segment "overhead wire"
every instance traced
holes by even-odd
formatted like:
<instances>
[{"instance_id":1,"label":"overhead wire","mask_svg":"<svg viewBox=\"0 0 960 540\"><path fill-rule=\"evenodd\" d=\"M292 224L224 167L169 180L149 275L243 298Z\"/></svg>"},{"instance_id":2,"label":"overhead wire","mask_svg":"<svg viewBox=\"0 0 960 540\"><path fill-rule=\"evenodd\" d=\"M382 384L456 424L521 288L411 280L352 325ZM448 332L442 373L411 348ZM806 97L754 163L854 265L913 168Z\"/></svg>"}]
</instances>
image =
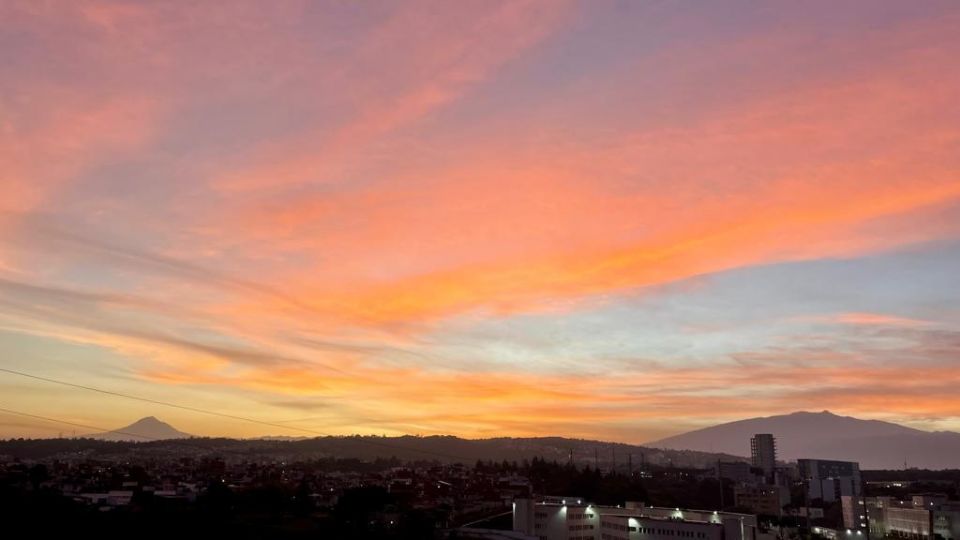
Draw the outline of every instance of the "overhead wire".
<instances>
[{"instance_id":1,"label":"overhead wire","mask_svg":"<svg viewBox=\"0 0 960 540\"><path fill-rule=\"evenodd\" d=\"M117 397L208 415L283 429L291 430L309 434L319 437L339 437L332 434L298 426L267 421L249 417L215 411L199 407L144 397L71 382L33 374L21 371L0 367L0 372L40 381L102 394ZM469 458L448 453L402 445L397 445L362 437L349 437L353 441L379 447L412 452L464 462L470 462ZM75 425L68 421L63 421L36 415L31 415L36 418L71 425ZM117 431L99 428L91 428L107 432L121 433ZM31 416L30 413L13 412L25 416ZM0 407L0 411L10 412L11 411ZM90 427L78 425L76 427Z\"/></svg>"}]
</instances>

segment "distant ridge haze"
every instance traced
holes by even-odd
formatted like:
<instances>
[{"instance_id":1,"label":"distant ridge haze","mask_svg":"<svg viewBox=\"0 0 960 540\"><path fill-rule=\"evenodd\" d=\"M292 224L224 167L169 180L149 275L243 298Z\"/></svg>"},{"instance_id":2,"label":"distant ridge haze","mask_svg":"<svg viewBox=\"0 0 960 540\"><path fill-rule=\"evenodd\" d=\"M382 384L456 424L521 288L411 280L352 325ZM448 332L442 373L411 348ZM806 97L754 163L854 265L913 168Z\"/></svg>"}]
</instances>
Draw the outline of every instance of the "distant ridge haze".
<instances>
[{"instance_id":1,"label":"distant ridge haze","mask_svg":"<svg viewBox=\"0 0 960 540\"><path fill-rule=\"evenodd\" d=\"M790 414L746 419L701 429L651 442L647 446L669 449L682 449L747 456L750 452L750 437L758 433L772 433L777 439L778 459L788 461L804 458L814 458L858 461L865 469L903 469L905 461L908 467L940 469L960 467L960 434L953 432L928 432L884 421L860 419L823 412L797 412Z\"/></svg>"}]
</instances>

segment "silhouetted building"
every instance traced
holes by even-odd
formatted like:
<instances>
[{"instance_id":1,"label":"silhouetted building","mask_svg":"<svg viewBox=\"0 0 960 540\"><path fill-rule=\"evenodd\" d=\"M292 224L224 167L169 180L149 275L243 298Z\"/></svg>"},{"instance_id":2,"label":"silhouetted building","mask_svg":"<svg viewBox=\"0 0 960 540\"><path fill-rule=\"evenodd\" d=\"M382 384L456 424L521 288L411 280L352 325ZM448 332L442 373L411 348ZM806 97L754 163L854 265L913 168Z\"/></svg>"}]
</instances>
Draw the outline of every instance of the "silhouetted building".
<instances>
[{"instance_id":1,"label":"silhouetted building","mask_svg":"<svg viewBox=\"0 0 960 540\"><path fill-rule=\"evenodd\" d=\"M721 462L717 462L717 474L719 478L732 481L738 483L756 483L761 479L754 473L754 469L749 463L743 462Z\"/></svg>"},{"instance_id":2,"label":"silhouetted building","mask_svg":"<svg viewBox=\"0 0 960 540\"><path fill-rule=\"evenodd\" d=\"M813 459L798 459L798 466L800 475L806 485L807 497L811 500L821 499L825 502L832 502L840 500L842 496L860 496L862 492L862 483L859 464L855 462Z\"/></svg>"},{"instance_id":3,"label":"silhouetted building","mask_svg":"<svg viewBox=\"0 0 960 540\"><path fill-rule=\"evenodd\" d=\"M745 508L757 514L769 516L781 516L783 507L790 502L790 493L788 488L776 485L764 485L738 484L734 489L735 505L739 508Z\"/></svg>"},{"instance_id":4,"label":"silhouetted building","mask_svg":"<svg viewBox=\"0 0 960 540\"><path fill-rule=\"evenodd\" d=\"M772 483L774 479L774 472L776 468L776 440L772 434L756 434L751 439L751 456L753 466L761 470L765 479L768 483Z\"/></svg>"}]
</instances>

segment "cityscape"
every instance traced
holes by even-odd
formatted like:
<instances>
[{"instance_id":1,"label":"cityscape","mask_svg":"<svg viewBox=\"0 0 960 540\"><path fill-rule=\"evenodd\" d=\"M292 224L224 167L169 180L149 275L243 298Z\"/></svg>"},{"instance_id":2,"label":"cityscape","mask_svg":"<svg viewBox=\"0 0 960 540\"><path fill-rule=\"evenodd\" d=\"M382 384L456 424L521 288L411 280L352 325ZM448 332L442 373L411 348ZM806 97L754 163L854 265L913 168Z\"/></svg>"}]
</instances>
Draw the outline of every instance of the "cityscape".
<instances>
[{"instance_id":1,"label":"cityscape","mask_svg":"<svg viewBox=\"0 0 960 540\"><path fill-rule=\"evenodd\" d=\"M743 441L744 457L557 438L543 440L451 441L449 437L401 438L374 437L219 439L190 437L144 440L146 430L169 430L174 428L151 416L124 429L90 436L0 441L0 494L14 526L38 534L65 534L78 531L118 534L131 530L147 530L160 537L188 529L197 534L225 534L243 537L428 538L511 540L614 540L683 538L721 540L900 538L919 540L960 538L960 470L903 469L862 471L859 462L817 458L779 459L776 434L758 433Z\"/></svg>"},{"instance_id":2,"label":"cityscape","mask_svg":"<svg viewBox=\"0 0 960 540\"><path fill-rule=\"evenodd\" d=\"M0 538L431 540L960 540L960 0L27 0L0 0Z\"/></svg>"}]
</instances>

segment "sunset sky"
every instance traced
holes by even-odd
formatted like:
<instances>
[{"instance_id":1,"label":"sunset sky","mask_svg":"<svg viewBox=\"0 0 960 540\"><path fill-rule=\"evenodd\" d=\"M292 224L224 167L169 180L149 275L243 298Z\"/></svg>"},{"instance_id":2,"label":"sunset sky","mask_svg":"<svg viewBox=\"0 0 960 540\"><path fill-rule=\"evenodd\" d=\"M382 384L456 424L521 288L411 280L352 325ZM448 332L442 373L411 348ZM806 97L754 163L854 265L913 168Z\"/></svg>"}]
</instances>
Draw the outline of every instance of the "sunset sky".
<instances>
[{"instance_id":1,"label":"sunset sky","mask_svg":"<svg viewBox=\"0 0 960 540\"><path fill-rule=\"evenodd\" d=\"M954 1L786 2L552 1L362 2L47 2L0 2L0 368L332 434L561 435L639 443L714 423L799 410L819 410L904 423L922 429L960 429L960 3ZM302 434L83 391L0 372L0 407L115 429L152 414L192 434L238 436ZM0 436L52 436L70 427L0 413Z\"/></svg>"}]
</instances>

